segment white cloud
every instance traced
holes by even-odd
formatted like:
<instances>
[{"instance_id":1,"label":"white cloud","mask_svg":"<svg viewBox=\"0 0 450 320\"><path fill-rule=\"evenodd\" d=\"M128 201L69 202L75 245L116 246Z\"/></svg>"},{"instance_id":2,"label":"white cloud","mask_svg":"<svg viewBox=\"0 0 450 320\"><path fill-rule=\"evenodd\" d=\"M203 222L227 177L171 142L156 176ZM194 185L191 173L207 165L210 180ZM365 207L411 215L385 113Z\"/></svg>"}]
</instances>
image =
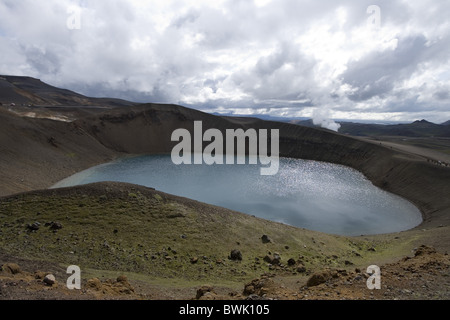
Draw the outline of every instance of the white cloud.
<instances>
[{"instance_id":1,"label":"white cloud","mask_svg":"<svg viewBox=\"0 0 450 320\"><path fill-rule=\"evenodd\" d=\"M411 120L418 115L439 122L450 118L448 111L450 80L450 38L449 5L442 1L412 2L379 0L380 28L368 27L366 10L372 1L308 1L288 0L222 1L64 0L3 0L0 4L0 73L35 76L52 84L99 96L109 95L139 101L154 101L184 104L206 110L235 110L282 115L311 115L325 109L329 117ZM68 7L80 8L80 30L67 29Z\"/></svg>"}]
</instances>

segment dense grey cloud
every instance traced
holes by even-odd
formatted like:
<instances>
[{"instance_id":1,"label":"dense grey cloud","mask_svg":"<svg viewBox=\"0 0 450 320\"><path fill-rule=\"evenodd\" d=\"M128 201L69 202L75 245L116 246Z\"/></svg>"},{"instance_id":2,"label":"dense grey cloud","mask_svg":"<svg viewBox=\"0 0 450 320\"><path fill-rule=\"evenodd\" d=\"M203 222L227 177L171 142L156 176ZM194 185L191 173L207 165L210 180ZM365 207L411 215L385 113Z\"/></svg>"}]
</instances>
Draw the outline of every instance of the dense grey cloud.
<instances>
[{"instance_id":1,"label":"dense grey cloud","mask_svg":"<svg viewBox=\"0 0 450 320\"><path fill-rule=\"evenodd\" d=\"M348 63L346 72L342 75L344 83L347 83L358 90L348 95L351 100L368 100L374 96L386 94L392 91L396 82L409 78L416 69L426 48L425 45L426 39L422 36L411 38L399 39L396 49L382 52L374 52L367 55L362 59L358 61Z\"/></svg>"},{"instance_id":2,"label":"dense grey cloud","mask_svg":"<svg viewBox=\"0 0 450 320\"><path fill-rule=\"evenodd\" d=\"M157 102L176 103L210 112L261 113L276 116L317 116L324 124L330 118L401 120L409 121L424 118L438 123L450 119L450 24L448 20L450 6L444 1L435 0L423 2L351 0L335 1L281 0L161 1L125 0L1 0L0 8L0 73L33 76L54 85L71 89L90 96L109 96L141 102Z\"/></svg>"}]
</instances>

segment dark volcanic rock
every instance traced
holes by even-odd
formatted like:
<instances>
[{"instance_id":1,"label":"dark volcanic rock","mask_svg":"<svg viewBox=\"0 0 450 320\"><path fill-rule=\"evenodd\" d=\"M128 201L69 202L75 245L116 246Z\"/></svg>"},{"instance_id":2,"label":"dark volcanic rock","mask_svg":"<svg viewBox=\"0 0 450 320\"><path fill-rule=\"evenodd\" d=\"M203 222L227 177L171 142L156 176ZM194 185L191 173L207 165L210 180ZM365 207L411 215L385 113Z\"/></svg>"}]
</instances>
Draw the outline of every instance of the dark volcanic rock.
<instances>
[{"instance_id":1,"label":"dark volcanic rock","mask_svg":"<svg viewBox=\"0 0 450 320\"><path fill-rule=\"evenodd\" d=\"M31 231L35 231L39 230L40 224L39 222L35 222L31 224L29 224L27 225L27 229Z\"/></svg>"},{"instance_id":2,"label":"dark volcanic rock","mask_svg":"<svg viewBox=\"0 0 450 320\"><path fill-rule=\"evenodd\" d=\"M61 227L63 227L61 223L57 222L51 222L50 226L48 227L52 230L58 230L63 228Z\"/></svg>"},{"instance_id":3,"label":"dark volcanic rock","mask_svg":"<svg viewBox=\"0 0 450 320\"><path fill-rule=\"evenodd\" d=\"M242 254L239 250L235 249L231 251L229 259L230 258L232 260L240 260L238 261L242 260Z\"/></svg>"},{"instance_id":4,"label":"dark volcanic rock","mask_svg":"<svg viewBox=\"0 0 450 320\"><path fill-rule=\"evenodd\" d=\"M296 270L297 272L302 273L306 272L306 269L304 265L299 265Z\"/></svg>"}]
</instances>

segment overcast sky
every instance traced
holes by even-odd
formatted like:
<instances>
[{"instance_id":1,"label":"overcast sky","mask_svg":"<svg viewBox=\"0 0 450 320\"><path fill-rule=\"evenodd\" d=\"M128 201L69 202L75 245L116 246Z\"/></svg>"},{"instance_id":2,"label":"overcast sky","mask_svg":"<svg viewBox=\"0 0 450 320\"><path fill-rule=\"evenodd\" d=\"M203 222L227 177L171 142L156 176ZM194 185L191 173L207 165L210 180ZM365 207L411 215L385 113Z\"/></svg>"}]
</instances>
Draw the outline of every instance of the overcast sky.
<instances>
[{"instance_id":1,"label":"overcast sky","mask_svg":"<svg viewBox=\"0 0 450 320\"><path fill-rule=\"evenodd\" d=\"M257 113L270 115L344 119L370 119L411 121L423 118L439 123L450 119L450 4L448 0L406 1L264 0L192 1L94 0L0 0L0 74L33 76L53 85L70 89L86 95L116 97L139 102L154 102L175 103L209 112Z\"/></svg>"}]
</instances>

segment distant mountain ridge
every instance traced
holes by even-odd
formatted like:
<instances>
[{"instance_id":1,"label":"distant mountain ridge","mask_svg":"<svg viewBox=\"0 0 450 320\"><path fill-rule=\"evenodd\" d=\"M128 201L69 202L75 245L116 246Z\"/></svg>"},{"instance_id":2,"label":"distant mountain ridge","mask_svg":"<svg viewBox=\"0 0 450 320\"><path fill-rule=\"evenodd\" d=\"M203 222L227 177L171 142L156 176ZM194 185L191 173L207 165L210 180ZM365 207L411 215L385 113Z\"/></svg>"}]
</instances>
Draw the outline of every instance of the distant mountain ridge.
<instances>
[{"instance_id":1,"label":"distant mountain ridge","mask_svg":"<svg viewBox=\"0 0 450 320\"><path fill-rule=\"evenodd\" d=\"M389 121L377 121L378 123L371 123L368 121L354 121L334 120L335 122L340 124L339 133L357 136L397 136L420 137L450 137L450 120L447 121L440 124L433 123L423 119L421 120L417 120L411 123L397 123ZM312 119L304 117L296 118L282 117L278 117L267 115L238 115L230 113L226 114L212 113L215 115L221 116L240 117L254 118L271 121L285 122L308 127L320 127L320 125L315 125Z\"/></svg>"},{"instance_id":2,"label":"distant mountain ridge","mask_svg":"<svg viewBox=\"0 0 450 320\"><path fill-rule=\"evenodd\" d=\"M390 124L392 125L346 122L342 121L338 122L341 126L338 132L343 134L347 134L355 136L396 136L419 137L450 137L450 120L440 124L436 124L423 119L422 120L418 120L411 123L403 124ZM302 120L298 121L291 121L291 123L304 126L315 127L312 120Z\"/></svg>"},{"instance_id":3,"label":"distant mountain ridge","mask_svg":"<svg viewBox=\"0 0 450 320\"><path fill-rule=\"evenodd\" d=\"M432 123L425 120L418 120L408 124L386 125L365 124L345 123L341 123L341 127L340 132L346 134L368 136L373 135L396 136L421 137L450 137L450 126L446 125Z\"/></svg>"},{"instance_id":4,"label":"distant mountain ridge","mask_svg":"<svg viewBox=\"0 0 450 320\"><path fill-rule=\"evenodd\" d=\"M107 108L140 105L139 103L113 98L93 98L65 89L58 88L45 83L38 79L30 77L22 76L0 75L0 105L9 106L33 106L56 107L102 107ZM397 136L420 137L450 137L450 120L438 125L425 120L418 120L411 123L403 124L380 124L340 121L336 120L341 126L338 132L342 134L346 134L356 136ZM313 124L312 119L302 118L290 118L278 117L267 115L255 115L215 114L214 115L225 117L242 117L290 123L308 127L320 127Z\"/></svg>"},{"instance_id":5,"label":"distant mountain ridge","mask_svg":"<svg viewBox=\"0 0 450 320\"><path fill-rule=\"evenodd\" d=\"M87 97L78 93L65 89L58 88L45 83L38 79L24 76L18 76L0 75L0 104L7 105L29 106L33 105L40 106L126 106L135 105L135 103L125 100L110 98L95 98Z\"/></svg>"}]
</instances>

